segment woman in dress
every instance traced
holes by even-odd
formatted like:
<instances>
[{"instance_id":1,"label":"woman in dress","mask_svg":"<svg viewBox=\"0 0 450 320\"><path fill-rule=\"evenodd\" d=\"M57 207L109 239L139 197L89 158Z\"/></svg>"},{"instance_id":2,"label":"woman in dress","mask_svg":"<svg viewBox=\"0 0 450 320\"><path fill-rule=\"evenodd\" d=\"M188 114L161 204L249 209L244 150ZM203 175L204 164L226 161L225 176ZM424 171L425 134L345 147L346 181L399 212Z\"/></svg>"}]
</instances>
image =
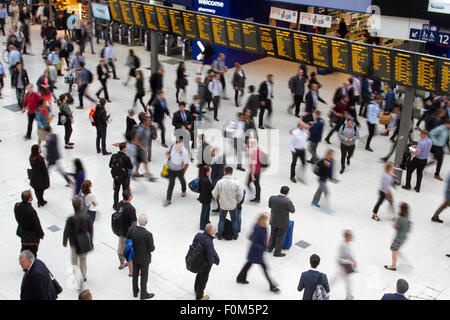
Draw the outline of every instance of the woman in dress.
<instances>
[{"instance_id":1,"label":"woman in dress","mask_svg":"<svg viewBox=\"0 0 450 320\"><path fill-rule=\"evenodd\" d=\"M392 264L388 266L388 265L383 266L388 270L396 271L396 265L398 256L402 257L399 251L406 239L407 235L410 231L410 225L411 223L409 219L409 207L407 203L402 202L400 205L400 211L399 216L393 226L396 231L396 235L393 241L391 246L392 256Z\"/></svg>"},{"instance_id":2,"label":"woman in dress","mask_svg":"<svg viewBox=\"0 0 450 320\"><path fill-rule=\"evenodd\" d=\"M31 147L31 154L29 160L31 166L31 170L30 185L34 190L36 197L38 201L38 207L44 206L48 202L43 199L45 189L49 188L50 184L48 172L44 159L41 155L41 149L39 145L36 144Z\"/></svg>"},{"instance_id":3,"label":"woman in dress","mask_svg":"<svg viewBox=\"0 0 450 320\"><path fill-rule=\"evenodd\" d=\"M91 218L94 223L96 216L96 207L99 205L95 196L92 192L92 182L89 180L84 180L81 186L82 197L83 195L84 199L84 200L87 207L87 213Z\"/></svg>"}]
</instances>

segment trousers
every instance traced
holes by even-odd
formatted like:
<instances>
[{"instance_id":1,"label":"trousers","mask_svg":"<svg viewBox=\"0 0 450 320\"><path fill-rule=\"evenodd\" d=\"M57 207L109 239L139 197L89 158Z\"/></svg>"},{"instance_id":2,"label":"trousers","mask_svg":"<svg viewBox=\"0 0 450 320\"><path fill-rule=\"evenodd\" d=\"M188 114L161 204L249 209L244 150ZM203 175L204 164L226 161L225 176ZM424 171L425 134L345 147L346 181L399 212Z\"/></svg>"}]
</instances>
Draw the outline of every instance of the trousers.
<instances>
[{"instance_id":1,"label":"trousers","mask_svg":"<svg viewBox=\"0 0 450 320\"><path fill-rule=\"evenodd\" d=\"M130 185L130 180L131 179L127 178L123 180L114 180L113 184L115 185L113 187L114 191L113 199L114 199L113 207L116 208L117 205L119 201L119 193L121 186L122 188L122 192L125 192L125 190L128 190Z\"/></svg>"},{"instance_id":2,"label":"trousers","mask_svg":"<svg viewBox=\"0 0 450 320\"><path fill-rule=\"evenodd\" d=\"M97 131L96 142L96 147L98 154L101 151L104 153L107 152L106 149L106 136L107 128L106 126L104 127L96 127ZM100 140L101 142L101 149L100 148Z\"/></svg>"},{"instance_id":3,"label":"trousers","mask_svg":"<svg viewBox=\"0 0 450 320\"><path fill-rule=\"evenodd\" d=\"M320 200L322 193L324 193L327 198L328 196L328 190L326 186L326 181L320 181L319 179L319 186L313 198L313 200L312 202L317 204Z\"/></svg>"},{"instance_id":4,"label":"trousers","mask_svg":"<svg viewBox=\"0 0 450 320\"><path fill-rule=\"evenodd\" d=\"M237 277L237 280L240 281L246 281L247 275L248 272L253 263L249 261L247 261L247 262L242 269ZM260 264L264 272L266 278L269 283L270 287L271 288L275 287L273 283L273 282L268 274L267 269L267 267L265 263L261 263L263 264Z\"/></svg>"},{"instance_id":5,"label":"trousers","mask_svg":"<svg viewBox=\"0 0 450 320\"><path fill-rule=\"evenodd\" d=\"M287 228L277 227L273 227L272 225L271 229L270 242L269 249L275 248L274 254L278 256L281 252L288 229Z\"/></svg>"},{"instance_id":6,"label":"trousers","mask_svg":"<svg viewBox=\"0 0 450 320\"><path fill-rule=\"evenodd\" d=\"M31 114L27 114L28 118L28 123L26 136L27 138L31 138L32 129L33 123L35 119L35 113Z\"/></svg>"},{"instance_id":7,"label":"trousers","mask_svg":"<svg viewBox=\"0 0 450 320\"><path fill-rule=\"evenodd\" d=\"M355 148L355 145L347 146L342 143L341 144L340 148L341 150L341 168L344 169L345 169L345 163L346 157L349 161L352 156L354 152Z\"/></svg>"},{"instance_id":8,"label":"trousers","mask_svg":"<svg viewBox=\"0 0 450 320\"><path fill-rule=\"evenodd\" d=\"M292 160L291 164L290 177L293 178L295 177L295 172L297 160L298 157L300 157L303 166L307 165L306 164L305 157L305 149L296 149L296 151L294 152L292 152Z\"/></svg>"},{"instance_id":9,"label":"trousers","mask_svg":"<svg viewBox=\"0 0 450 320\"><path fill-rule=\"evenodd\" d=\"M134 294L137 295L140 290L141 298L145 296L147 292L147 284L148 278L149 264L136 264L133 260L133 272L132 285L132 289ZM139 291L138 283L139 277L139 273L141 273L140 280L140 289Z\"/></svg>"},{"instance_id":10,"label":"trousers","mask_svg":"<svg viewBox=\"0 0 450 320\"><path fill-rule=\"evenodd\" d=\"M77 254L74 246L71 246L71 262L73 266L79 266L80 268L81 273L84 279L86 278L87 270L87 264L86 260L87 256L87 253L81 254Z\"/></svg>"},{"instance_id":11,"label":"trousers","mask_svg":"<svg viewBox=\"0 0 450 320\"><path fill-rule=\"evenodd\" d=\"M413 158L409 165L407 169L406 183L406 187L410 188L411 186L411 180L413 172L417 169L417 178L416 185L415 189L420 190L421 183L423 174L423 169L424 171L427 161L427 159L419 159L416 157L414 158Z\"/></svg>"},{"instance_id":12,"label":"trousers","mask_svg":"<svg viewBox=\"0 0 450 320\"><path fill-rule=\"evenodd\" d=\"M205 267L198 273L197 274L195 280L194 289L196 296L196 300L200 300L204 295L204 290L208 281L210 271L212 266L210 265L209 265Z\"/></svg>"},{"instance_id":13,"label":"trousers","mask_svg":"<svg viewBox=\"0 0 450 320\"><path fill-rule=\"evenodd\" d=\"M182 190L182 192L186 192L186 182L184 176L184 170L174 171L176 170L170 170L169 168L169 185L168 187L166 200L171 200L176 178L178 177L180 181Z\"/></svg>"}]
</instances>

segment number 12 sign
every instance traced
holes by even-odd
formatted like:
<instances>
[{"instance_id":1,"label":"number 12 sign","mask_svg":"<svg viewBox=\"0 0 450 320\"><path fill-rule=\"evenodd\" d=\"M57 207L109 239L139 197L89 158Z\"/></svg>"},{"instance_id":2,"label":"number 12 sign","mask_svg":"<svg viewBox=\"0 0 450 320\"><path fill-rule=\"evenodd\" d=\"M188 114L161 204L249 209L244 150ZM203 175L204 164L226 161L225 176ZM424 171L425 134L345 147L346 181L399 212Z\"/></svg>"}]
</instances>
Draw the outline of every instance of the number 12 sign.
<instances>
[{"instance_id":1,"label":"number 12 sign","mask_svg":"<svg viewBox=\"0 0 450 320\"><path fill-rule=\"evenodd\" d=\"M437 38L435 42L438 45L443 46L450 47L450 34L448 33L439 33Z\"/></svg>"}]
</instances>

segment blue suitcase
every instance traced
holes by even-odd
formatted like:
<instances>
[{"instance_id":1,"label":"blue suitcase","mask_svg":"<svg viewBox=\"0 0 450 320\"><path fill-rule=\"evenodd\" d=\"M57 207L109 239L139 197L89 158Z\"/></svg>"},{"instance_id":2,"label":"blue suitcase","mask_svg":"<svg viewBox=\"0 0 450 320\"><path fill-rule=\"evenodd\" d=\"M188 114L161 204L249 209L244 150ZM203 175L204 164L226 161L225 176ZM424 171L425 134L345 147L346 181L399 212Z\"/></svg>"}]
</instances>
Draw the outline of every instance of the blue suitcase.
<instances>
[{"instance_id":1,"label":"blue suitcase","mask_svg":"<svg viewBox=\"0 0 450 320\"><path fill-rule=\"evenodd\" d=\"M288 249L292 246L293 232L294 225L294 221L289 221L289 225L285 240L283 245L283 249Z\"/></svg>"}]
</instances>

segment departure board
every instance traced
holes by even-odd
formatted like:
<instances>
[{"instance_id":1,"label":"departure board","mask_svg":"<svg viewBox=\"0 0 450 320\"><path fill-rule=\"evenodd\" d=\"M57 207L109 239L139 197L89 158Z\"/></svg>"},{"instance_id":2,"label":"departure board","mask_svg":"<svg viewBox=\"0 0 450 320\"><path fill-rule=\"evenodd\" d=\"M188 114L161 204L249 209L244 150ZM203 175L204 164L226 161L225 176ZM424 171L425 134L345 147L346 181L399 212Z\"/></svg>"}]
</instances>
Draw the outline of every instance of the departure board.
<instances>
[{"instance_id":1,"label":"departure board","mask_svg":"<svg viewBox=\"0 0 450 320\"><path fill-rule=\"evenodd\" d=\"M135 24L136 25L140 27L145 27L147 26L146 23L145 15L142 6L142 4L137 2L131 2L131 6Z\"/></svg>"},{"instance_id":2,"label":"departure board","mask_svg":"<svg viewBox=\"0 0 450 320\"><path fill-rule=\"evenodd\" d=\"M198 14L196 15L197 19L199 36L200 40L208 41L210 42L212 41L211 20L209 16L207 16Z\"/></svg>"},{"instance_id":3,"label":"departure board","mask_svg":"<svg viewBox=\"0 0 450 320\"><path fill-rule=\"evenodd\" d=\"M275 31L277 48L277 56L281 58L286 59L293 60L292 40L292 36L290 31L276 29Z\"/></svg>"},{"instance_id":4,"label":"departure board","mask_svg":"<svg viewBox=\"0 0 450 320\"><path fill-rule=\"evenodd\" d=\"M156 7L156 14L159 26L159 30L162 32L166 32L167 33L171 32L170 23L170 19L168 14L168 10L165 8L160 7Z\"/></svg>"},{"instance_id":5,"label":"departure board","mask_svg":"<svg viewBox=\"0 0 450 320\"><path fill-rule=\"evenodd\" d=\"M159 30L157 20L156 11L155 7L151 5L143 4L144 14L146 19L147 27L147 28L151 30L157 31Z\"/></svg>"},{"instance_id":6,"label":"departure board","mask_svg":"<svg viewBox=\"0 0 450 320\"><path fill-rule=\"evenodd\" d=\"M122 19L120 6L119 1L120 0L110 0L108 1L112 19L120 23L123 23Z\"/></svg>"},{"instance_id":7,"label":"departure board","mask_svg":"<svg viewBox=\"0 0 450 320\"><path fill-rule=\"evenodd\" d=\"M329 60L330 54L329 42L329 38L322 37L320 36L312 35L311 37L312 55L312 63L317 66L320 67L329 68L330 66Z\"/></svg>"},{"instance_id":8,"label":"departure board","mask_svg":"<svg viewBox=\"0 0 450 320\"><path fill-rule=\"evenodd\" d=\"M295 32L293 34L293 43L295 58L298 61L307 64L311 64L310 49L310 45L309 36L306 34Z\"/></svg>"},{"instance_id":9,"label":"departure board","mask_svg":"<svg viewBox=\"0 0 450 320\"><path fill-rule=\"evenodd\" d=\"M401 85L406 86L413 86L414 82L413 80L414 56L412 53L407 52L403 51L393 50L393 81Z\"/></svg>"},{"instance_id":10,"label":"departure board","mask_svg":"<svg viewBox=\"0 0 450 320\"><path fill-rule=\"evenodd\" d=\"M352 50L351 57L352 67L351 72L352 74L361 75L369 75L371 68L370 51L370 47L362 44L352 43L351 46L351 52Z\"/></svg>"},{"instance_id":11,"label":"departure board","mask_svg":"<svg viewBox=\"0 0 450 320\"><path fill-rule=\"evenodd\" d=\"M194 13L186 12L183 11L183 15L184 27L186 37L193 39L197 39L199 38L196 21Z\"/></svg>"},{"instance_id":12,"label":"departure board","mask_svg":"<svg viewBox=\"0 0 450 320\"><path fill-rule=\"evenodd\" d=\"M337 71L346 73L350 73L350 62L349 57L350 59L350 45L348 41L335 39L331 39L331 68Z\"/></svg>"},{"instance_id":13,"label":"departure board","mask_svg":"<svg viewBox=\"0 0 450 320\"><path fill-rule=\"evenodd\" d=\"M127 1L125 1L119 0L123 21L126 24L130 25L134 25L133 13L132 12L131 7L131 3Z\"/></svg>"},{"instance_id":14,"label":"departure board","mask_svg":"<svg viewBox=\"0 0 450 320\"><path fill-rule=\"evenodd\" d=\"M440 78L438 90L440 93L447 94L447 96L450 92L450 61L448 60L441 60L439 72L440 76Z\"/></svg>"},{"instance_id":15,"label":"departure board","mask_svg":"<svg viewBox=\"0 0 450 320\"><path fill-rule=\"evenodd\" d=\"M224 46L228 46L227 31L226 22L225 24L225 19L216 17L211 17L211 23L213 35L214 44Z\"/></svg>"},{"instance_id":16,"label":"departure board","mask_svg":"<svg viewBox=\"0 0 450 320\"><path fill-rule=\"evenodd\" d=\"M177 35L181 35L184 36L183 19L181 12L182 11L177 10L169 9L169 14L172 30L173 33Z\"/></svg>"},{"instance_id":17,"label":"departure board","mask_svg":"<svg viewBox=\"0 0 450 320\"><path fill-rule=\"evenodd\" d=\"M274 29L269 27L265 27L259 26L260 37L260 41L262 52L270 56L276 56L274 40L275 39L274 34Z\"/></svg>"},{"instance_id":18,"label":"departure board","mask_svg":"<svg viewBox=\"0 0 450 320\"><path fill-rule=\"evenodd\" d=\"M242 23L242 28L244 45L244 49L255 53L259 52L258 39L257 28L255 25L246 23Z\"/></svg>"},{"instance_id":19,"label":"departure board","mask_svg":"<svg viewBox=\"0 0 450 320\"><path fill-rule=\"evenodd\" d=\"M380 80L389 82L391 81L392 61L392 53L391 49L387 48L379 47L372 47L372 70L374 75L377 76Z\"/></svg>"},{"instance_id":20,"label":"departure board","mask_svg":"<svg viewBox=\"0 0 450 320\"><path fill-rule=\"evenodd\" d=\"M416 74L415 79L416 81L415 86L423 90L430 91L436 91L437 85L437 80L439 67L438 64L438 59L429 56L417 55L416 54L415 65Z\"/></svg>"},{"instance_id":21,"label":"departure board","mask_svg":"<svg viewBox=\"0 0 450 320\"><path fill-rule=\"evenodd\" d=\"M227 28L228 42L230 47L233 48L242 50L244 47L243 43L242 34L241 23L236 21L227 20L226 22Z\"/></svg>"}]
</instances>

